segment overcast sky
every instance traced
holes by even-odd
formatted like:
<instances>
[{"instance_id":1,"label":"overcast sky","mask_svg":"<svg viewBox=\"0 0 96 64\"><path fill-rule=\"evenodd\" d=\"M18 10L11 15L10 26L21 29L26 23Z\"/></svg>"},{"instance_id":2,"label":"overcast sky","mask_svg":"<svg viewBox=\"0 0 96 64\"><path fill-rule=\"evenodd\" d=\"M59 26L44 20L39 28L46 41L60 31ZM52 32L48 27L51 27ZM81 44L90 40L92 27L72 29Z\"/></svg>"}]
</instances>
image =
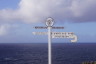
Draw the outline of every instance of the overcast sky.
<instances>
[{"instance_id":1,"label":"overcast sky","mask_svg":"<svg viewBox=\"0 0 96 64\"><path fill-rule=\"evenodd\" d=\"M0 0L0 43L43 43L47 42L47 36L42 35L42 36L37 35L35 36L31 33L34 32L47 32L47 29L39 30L41 29L37 30L32 27L37 26L45 26L45 22L46 18L50 17L54 18L55 23L54 26L63 26L66 28L62 30L54 30L52 31L67 32L74 32L78 37L78 42L84 43L85 42L89 43L96 42L96 0L7 0ZM54 43L59 42L70 42L70 39L53 39L53 41Z\"/></svg>"}]
</instances>

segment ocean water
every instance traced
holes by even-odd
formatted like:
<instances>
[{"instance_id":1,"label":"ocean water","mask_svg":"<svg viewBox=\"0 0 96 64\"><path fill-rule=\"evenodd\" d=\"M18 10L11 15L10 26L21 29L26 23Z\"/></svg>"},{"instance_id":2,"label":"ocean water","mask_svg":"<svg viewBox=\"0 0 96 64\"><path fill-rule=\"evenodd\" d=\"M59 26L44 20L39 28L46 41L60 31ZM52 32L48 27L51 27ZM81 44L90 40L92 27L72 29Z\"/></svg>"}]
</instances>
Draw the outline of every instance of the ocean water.
<instances>
[{"instance_id":1,"label":"ocean water","mask_svg":"<svg viewBox=\"0 0 96 64\"><path fill-rule=\"evenodd\" d=\"M0 44L0 64L48 64L48 51L47 42L46 44L42 43L36 44L28 43L24 44L23 42L22 44L20 43L15 44L17 43L13 44ZM67 44L61 43L57 43L59 44L54 43L53 45L52 43L52 64L82 64L83 61L96 61L96 44L90 43L91 44L87 43L85 44L83 43L84 44L78 43L69 43L71 44L67 43L69 44L65 43Z\"/></svg>"}]
</instances>

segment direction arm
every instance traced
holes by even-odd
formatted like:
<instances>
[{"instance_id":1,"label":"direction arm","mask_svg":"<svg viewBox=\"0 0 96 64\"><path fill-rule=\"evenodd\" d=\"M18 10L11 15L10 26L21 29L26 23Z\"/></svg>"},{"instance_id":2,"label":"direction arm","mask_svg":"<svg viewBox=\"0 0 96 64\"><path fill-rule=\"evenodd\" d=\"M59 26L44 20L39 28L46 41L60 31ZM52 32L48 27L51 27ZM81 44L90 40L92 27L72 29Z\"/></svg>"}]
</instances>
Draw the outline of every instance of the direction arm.
<instances>
[{"instance_id":1,"label":"direction arm","mask_svg":"<svg viewBox=\"0 0 96 64\"><path fill-rule=\"evenodd\" d=\"M39 29L47 29L49 27L37 26L32 28ZM64 29L64 27L52 27L52 29Z\"/></svg>"}]
</instances>

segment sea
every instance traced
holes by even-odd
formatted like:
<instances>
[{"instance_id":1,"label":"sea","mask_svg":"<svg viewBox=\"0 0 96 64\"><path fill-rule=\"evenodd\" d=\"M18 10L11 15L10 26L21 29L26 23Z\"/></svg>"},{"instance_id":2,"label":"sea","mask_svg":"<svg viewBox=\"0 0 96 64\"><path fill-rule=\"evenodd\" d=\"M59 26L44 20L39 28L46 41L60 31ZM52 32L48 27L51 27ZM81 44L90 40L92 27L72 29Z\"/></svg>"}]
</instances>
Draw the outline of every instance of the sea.
<instances>
[{"instance_id":1,"label":"sea","mask_svg":"<svg viewBox=\"0 0 96 64\"><path fill-rule=\"evenodd\" d=\"M48 44L46 43L0 43L0 64L48 64ZM96 43L53 43L52 46L52 64L82 64L82 62L89 61L87 62L92 61L96 61Z\"/></svg>"}]
</instances>

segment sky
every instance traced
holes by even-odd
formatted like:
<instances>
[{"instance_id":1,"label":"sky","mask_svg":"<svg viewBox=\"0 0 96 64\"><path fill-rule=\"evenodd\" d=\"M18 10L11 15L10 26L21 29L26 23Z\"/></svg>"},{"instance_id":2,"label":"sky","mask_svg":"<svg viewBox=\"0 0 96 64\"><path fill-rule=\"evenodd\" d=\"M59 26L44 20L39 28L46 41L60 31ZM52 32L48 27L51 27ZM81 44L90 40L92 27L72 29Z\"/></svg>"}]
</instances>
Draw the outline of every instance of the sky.
<instances>
[{"instance_id":1,"label":"sky","mask_svg":"<svg viewBox=\"0 0 96 64\"><path fill-rule=\"evenodd\" d=\"M47 32L47 29L35 29L32 27L37 26L46 26L45 23L45 22L48 17L52 17L53 18L55 22L54 26L62 26L66 28L62 29L54 29L51 31L64 32L74 32L78 37L78 43L95 43L96 41L96 28L95 30L96 24L96 0L38 0L7 0L0 0L0 43L47 43L47 35L33 35L32 32ZM63 39L57 38L59 39L52 39L52 42L55 43L63 43L70 42L71 39L67 39L61 38Z\"/></svg>"}]
</instances>

